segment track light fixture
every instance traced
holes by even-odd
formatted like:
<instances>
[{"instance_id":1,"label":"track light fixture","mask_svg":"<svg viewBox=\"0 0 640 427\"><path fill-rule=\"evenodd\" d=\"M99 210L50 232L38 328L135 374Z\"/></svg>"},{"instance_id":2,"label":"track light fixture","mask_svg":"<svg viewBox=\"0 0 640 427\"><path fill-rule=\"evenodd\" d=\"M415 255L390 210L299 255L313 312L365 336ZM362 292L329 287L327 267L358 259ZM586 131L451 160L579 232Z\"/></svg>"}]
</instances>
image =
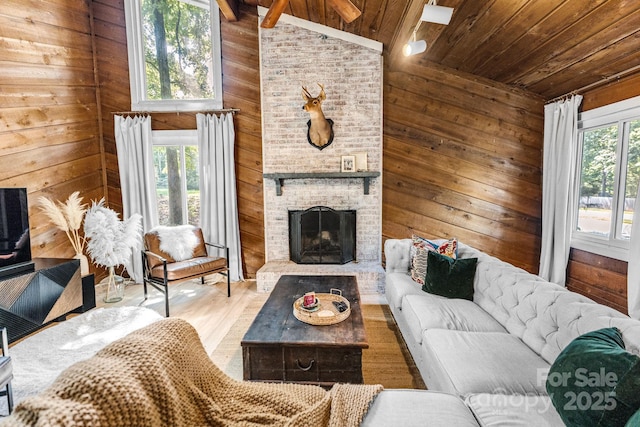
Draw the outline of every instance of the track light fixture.
<instances>
[{"instance_id":1,"label":"track light fixture","mask_svg":"<svg viewBox=\"0 0 640 427\"><path fill-rule=\"evenodd\" d=\"M412 41L410 41L403 46L403 52L404 56L409 56L424 52L426 50L427 44L425 40L415 40L415 31L413 34Z\"/></svg>"},{"instance_id":2,"label":"track light fixture","mask_svg":"<svg viewBox=\"0 0 640 427\"><path fill-rule=\"evenodd\" d=\"M427 22L448 25L451 19L454 9L449 7L439 6L436 4L436 0L431 0L425 5L424 5L422 14L413 31L411 38L403 47L403 52L404 56L409 56L424 52L426 49L427 45L425 40L416 40L416 34L422 22Z\"/></svg>"}]
</instances>

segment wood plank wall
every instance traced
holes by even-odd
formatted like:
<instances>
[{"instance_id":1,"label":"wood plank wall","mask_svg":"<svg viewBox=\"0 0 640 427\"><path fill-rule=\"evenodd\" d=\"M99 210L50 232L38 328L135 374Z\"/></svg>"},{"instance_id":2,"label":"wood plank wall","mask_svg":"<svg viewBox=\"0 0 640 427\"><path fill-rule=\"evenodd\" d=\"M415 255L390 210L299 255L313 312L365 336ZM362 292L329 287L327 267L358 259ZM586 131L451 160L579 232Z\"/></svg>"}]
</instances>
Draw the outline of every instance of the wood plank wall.
<instances>
[{"instance_id":1,"label":"wood plank wall","mask_svg":"<svg viewBox=\"0 0 640 427\"><path fill-rule=\"evenodd\" d=\"M401 68L385 70L384 237L406 237L413 231L432 237L453 236L532 271L537 268L539 226L541 101L524 93L433 65L403 64ZM123 0L51 1L47 13L12 0L2 10L4 38L15 46L6 50L16 57L0 62L4 69L2 119L5 123L0 161L6 171L1 185L28 185L33 196L46 194L65 199L73 190L80 190L87 200L105 196L110 207L122 211L112 113L130 108ZM251 278L263 263L264 253L260 99L259 95L257 11L252 6L241 6L241 21L232 24L222 20L223 48L223 83L225 107L241 108L236 116L238 189L245 273ZM38 255L54 254L57 245L70 255L65 239L40 216L32 220ZM193 114L154 114L153 129L194 128ZM91 27L95 30L95 56L99 86L94 82Z\"/></svg>"},{"instance_id":2,"label":"wood plank wall","mask_svg":"<svg viewBox=\"0 0 640 427\"><path fill-rule=\"evenodd\" d=\"M627 262L622 261L590 253L576 249L571 249L567 270L567 288L587 296L599 302L617 309L627 314ZM582 111L586 111L640 95L640 73L622 79L613 81L607 85L594 89L583 94Z\"/></svg>"},{"instance_id":3,"label":"wood plank wall","mask_svg":"<svg viewBox=\"0 0 640 427\"><path fill-rule=\"evenodd\" d=\"M533 272L537 271L540 229L540 173L542 137L542 100L519 91L423 61L398 64L393 68L385 61L383 238L403 238L414 232L430 237L454 237ZM42 195L63 201L72 191L80 191L86 202L106 197L110 207L122 211L113 127L113 111L128 111L130 107L123 0L47 0L47 9L15 0L5 0L0 14L1 59L0 64L0 187L27 187L29 196L33 256L69 257L74 253L64 234L52 226L37 207L37 198ZM224 105L241 109L236 116L238 193L245 273L251 278L264 261L261 135L257 14L252 6L241 6L241 21L232 24L222 20ZM573 250L568 271L570 288L625 312L626 308L626 264ZM640 94L640 74L586 93L583 106L585 110ZM154 129L195 128L194 114L154 115ZM94 76L94 57L99 74Z\"/></svg>"},{"instance_id":4,"label":"wood plank wall","mask_svg":"<svg viewBox=\"0 0 640 427\"><path fill-rule=\"evenodd\" d=\"M240 6L240 21L231 24L222 18L222 46L223 100L225 108L237 108L241 110L234 118L236 137L236 165L238 201L244 272L250 279L264 263L264 242L263 219L261 124L258 38L257 29L257 13L254 7ZM106 157L106 174L108 205L122 213L122 203L115 141L113 112L130 111L130 95L123 0L93 0L96 32L97 62L99 76L103 134ZM152 114L152 128L156 130L179 129L196 129L195 113L167 114Z\"/></svg>"},{"instance_id":5,"label":"wood plank wall","mask_svg":"<svg viewBox=\"0 0 640 427\"><path fill-rule=\"evenodd\" d=\"M98 123L99 109L96 97L89 0L49 0L42 2L15 0L3 0L0 14L0 187L26 187L28 191L32 252L33 257L72 257L74 252L64 232L54 228L38 207L38 197L44 196L57 200L65 200L73 191L79 191L84 200L97 199L103 196L102 162Z\"/></svg>"},{"instance_id":6,"label":"wood plank wall","mask_svg":"<svg viewBox=\"0 0 640 427\"><path fill-rule=\"evenodd\" d=\"M406 59L392 68L387 67L384 79L384 127L383 238L403 238L415 233L426 237L455 238L534 273L538 272L541 226L541 164L543 120L543 100L527 93L424 61Z\"/></svg>"}]
</instances>

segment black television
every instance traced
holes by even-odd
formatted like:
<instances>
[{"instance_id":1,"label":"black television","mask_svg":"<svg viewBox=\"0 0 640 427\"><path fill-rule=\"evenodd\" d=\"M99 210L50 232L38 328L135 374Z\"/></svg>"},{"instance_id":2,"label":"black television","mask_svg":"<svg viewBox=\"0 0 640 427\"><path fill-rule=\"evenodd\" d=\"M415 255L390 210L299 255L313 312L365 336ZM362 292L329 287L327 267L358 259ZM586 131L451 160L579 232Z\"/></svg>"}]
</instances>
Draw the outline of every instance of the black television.
<instances>
[{"instance_id":1,"label":"black television","mask_svg":"<svg viewBox=\"0 0 640 427\"><path fill-rule=\"evenodd\" d=\"M34 269L31 252L30 239L29 218L26 188L0 188L0 277L3 277L22 273Z\"/></svg>"}]
</instances>

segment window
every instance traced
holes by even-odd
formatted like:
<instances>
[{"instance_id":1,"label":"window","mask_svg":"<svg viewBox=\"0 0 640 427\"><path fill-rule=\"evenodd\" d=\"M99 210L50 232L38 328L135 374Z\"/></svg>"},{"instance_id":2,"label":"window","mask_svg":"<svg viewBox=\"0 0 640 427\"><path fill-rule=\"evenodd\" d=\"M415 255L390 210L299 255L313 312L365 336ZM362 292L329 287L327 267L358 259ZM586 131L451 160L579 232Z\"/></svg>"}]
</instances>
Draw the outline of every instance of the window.
<instances>
[{"instance_id":1,"label":"window","mask_svg":"<svg viewBox=\"0 0 640 427\"><path fill-rule=\"evenodd\" d=\"M631 228L634 218L634 205L640 179L640 97L632 99L582 113L579 122L579 139L577 205L571 246L613 258L627 260Z\"/></svg>"},{"instance_id":2,"label":"window","mask_svg":"<svg viewBox=\"0 0 640 427\"><path fill-rule=\"evenodd\" d=\"M174 225L191 224L199 227L200 210L199 167L197 139L196 130L180 131L153 131L153 152L159 225Z\"/></svg>"},{"instance_id":3,"label":"window","mask_svg":"<svg viewBox=\"0 0 640 427\"><path fill-rule=\"evenodd\" d=\"M130 76L132 111L200 111L210 109L222 108L222 95L219 14L217 2L208 0L125 0L125 8Z\"/></svg>"}]
</instances>

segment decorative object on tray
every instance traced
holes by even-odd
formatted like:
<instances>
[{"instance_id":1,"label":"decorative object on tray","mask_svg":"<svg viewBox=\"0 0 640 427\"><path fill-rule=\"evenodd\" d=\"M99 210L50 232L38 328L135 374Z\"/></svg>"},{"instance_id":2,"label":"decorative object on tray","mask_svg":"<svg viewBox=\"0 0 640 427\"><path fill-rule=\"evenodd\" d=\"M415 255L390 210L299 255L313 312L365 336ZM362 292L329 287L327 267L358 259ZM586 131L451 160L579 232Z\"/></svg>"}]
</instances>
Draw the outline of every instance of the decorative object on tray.
<instances>
[{"instance_id":1,"label":"decorative object on tray","mask_svg":"<svg viewBox=\"0 0 640 427\"><path fill-rule=\"evenodd\" d=\"M307 292L303 297L303 301L302 308L306 310L314 310L318 308L319 304L319 302L315 294L315 292Z\"/></svg>"},{"instance_id":2,"label":"decorative object on tray","mask_svg":"<svg viewBox=\"0 0 640 427\"><path fill-rule=\"evenodd\" d=\"M73 258L80 259L81 274L85 276L89 274L89 266L87 257L83 254L84 246L86 241L79 231L85 214L87 210L86 204L82 204L82 197L79 197L79 192L77 191L71 194L65 203L58 201L55 202L43 196L39 198L40 209L47 215L52 223L59 229L65 232L76 254Z\"/></svg>"},{"instance_id":3,"label":"decorative object on tray","mask_svg":"<svg viewBox=\"0 0 640 427\"><path fill-rule=\"evenodd\" d=\"M85 215L84 228L87 244L87 250L96 265L106 267L109 271L107 290L104 298L104 302L116 302L122 300L124 293L124 280L115 278L115 266L122 265L127 269L132 259L133 250L141 248L142 218L139 214L135 214L123 221L119 220L117 213L104 205L104 198L98 202L94 202Z\"/></svg>"},{"instance_id":4,"label":"decorative object on tray","mask_svg":"<svg viewBox=\"0 0 640 427\"><path fill-rule=\"evenodd\" d=\"M316 303L311 305L305 305L305 299L306 295L299 298L293 303L293 313L296 318L301 321L313 325L331 325L339 323L348 318L351 312L350 302L342 296L342 292L338 289L331 289L329 293L319 293L315 294Z\"/></svg>"}]
</instances>

